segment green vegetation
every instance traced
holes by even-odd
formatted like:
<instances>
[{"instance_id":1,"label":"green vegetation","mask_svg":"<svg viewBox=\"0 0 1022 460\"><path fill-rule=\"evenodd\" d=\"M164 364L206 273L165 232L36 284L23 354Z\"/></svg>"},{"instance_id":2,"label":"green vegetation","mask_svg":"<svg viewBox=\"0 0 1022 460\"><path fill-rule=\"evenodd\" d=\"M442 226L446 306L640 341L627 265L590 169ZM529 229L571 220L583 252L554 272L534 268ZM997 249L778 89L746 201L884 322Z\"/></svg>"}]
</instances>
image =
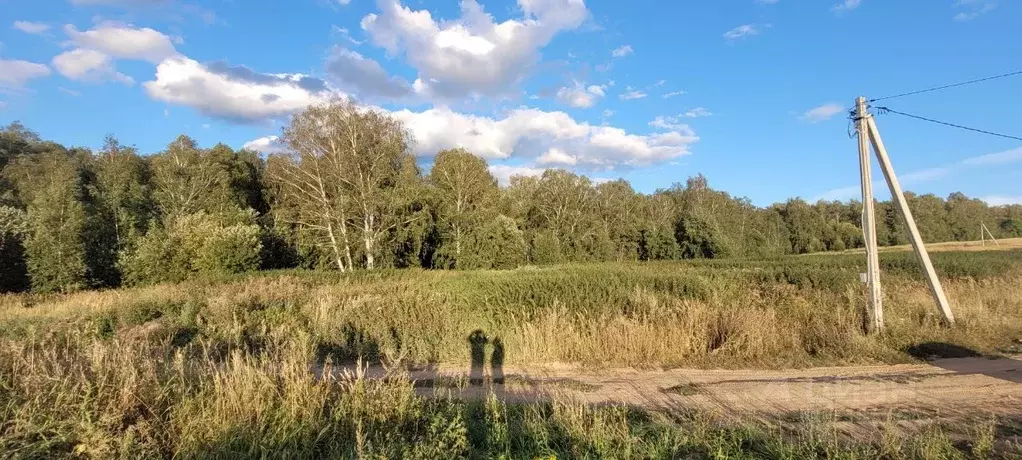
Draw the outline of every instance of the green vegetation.
<instances>
[{"instance_id":1,"label":"green vegetation","mask_svg":"<svg viewBox=\"0 0 1022 460\"><path fill-rule=\"evenodd\" d=\"M1008 458L1019 447L1002 439L1012 420L932 422L907 426L892 422L863 432L844 430L849 421L841 414L802 414L780 425L726 422L698 413L668 414L621 407L590 407L564 399L526 405L417 396L413 384L397 376L383 381L329 372L332 363L355 362L468 364L468 335L477 328L502 341L508 365L564 361L599 366L775 367L911 361L910 348L928 342L947 343L993 355L1022 337L1022 253L1015 251L934 254L960 324L951 330L942 325L910 253L883 253L889 331L882 337L862 333L862 290L857 279L860 255L789 256L764 261L706 260L683 262L574 264L498 271L381 270L352 272L296 271L233 275L215 271L178 284L65 294L16 294L0 298L0 450L16 458L88 457L93 458L377 457L566 458L948 458ZM682 395L692 388L667 389Z\"/></svg>"},{"instance_id":2,"label":"green vegetation","mask_svg":"<svg viewBox=\"0 0 1022 460\"><path fill-rule=\"evenodd\" d=\"M461 149L439 152L428 175L419 170L400 122L340 101L297 114L281 136L288 153L265 158L219 144L207 150L183 135L158 154L143 156L110 136L99 153L48 142L16 123L0 130L0 293L0 316L0 458L302 458L540 458L986 458L1018 451L1001 439L1006 421L987 420L962 427L938 422L908 428L892 424L862 436L840 431L846 421L833 414L804 414L787 425L727 424L704 414L669 414L556 400L526 405L420 396L408 378L369 379L331 372L338 363L465 364L469 357L468 336L477 330L501 345L500 361L511 365L570 363L591 366L788 367L913 361L911 350L925 343L948 344L991 356L1012 348L1022 336L1022 250L933 254L958 321L953 330L942 325L912 253L884 253L881 257L888 329L883 335L864 334L864 292L858 280L863 258L857 254L794 255L859 247L858 203L790 201L764 209L710 188L702 175L648 196L635 192L625 180L601 183L558 169L537 177L516 177L500 188L482 160ZM955 193L946 200L930 196L910 197L927 241L970 239L981 220L999 237L1022 236L1022 206L994 207ZM883 202L882 244L904 243L897 216ZM696 389L677 386L666 391L682 394Z\"/></svg>"},{"instance_id":3,"label":"green vegetation","mask_svg":"<svg viewBox=\"0 0 1022 460\"><path fill-rule=\"evenodd\" d=\"M684 259L759 259L823 251L837 251L861 247L860 203L792 200L765 208L712 189L701 174L653 194L639 194L624 180L598 183L564 170L550 170L537 177L516 177L500 188L484 160L461 148L438 152L429 171L422 171L411 153L412 140L397 120L345 101L310 108L294 116L281 137L285 152L267 157L221 144L204 149L186 135L175 139L163 151L144 156L110 136L98 153L49 142L15 122L0 131L0 292L70 292L83 289L143 285L225 273L288 268L347 271L390 268L499 269L562 263L653 261ZM926 242L975 240L981 221L999 238L1022 237L1022 205L993 207L955 192L945 200L931 195L907 196ZM880 245L907 243L899 216L888 202L878 203Z\"/></svg>"}]
</instances>

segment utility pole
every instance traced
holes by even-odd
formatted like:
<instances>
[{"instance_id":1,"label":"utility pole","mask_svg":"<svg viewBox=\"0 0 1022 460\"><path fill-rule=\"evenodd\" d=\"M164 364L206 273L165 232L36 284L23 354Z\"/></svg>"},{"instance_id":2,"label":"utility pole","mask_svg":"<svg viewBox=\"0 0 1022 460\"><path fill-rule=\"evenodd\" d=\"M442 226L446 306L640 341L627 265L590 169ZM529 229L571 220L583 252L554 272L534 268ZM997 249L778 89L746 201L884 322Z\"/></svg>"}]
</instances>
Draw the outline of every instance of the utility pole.
<instances>
[{"instance_id":1,"label":"utility pole","mask_svg":"<svg viewBox=\"0 0 1022 460\"><path fill-rule=\"evenodd\" d=\"M939 280L918 230L914 219L892 165L873 118L865 109L865 98L859 97L857 103L860 122L864 124L894 201L900 212L905 222L913 249L922 266L931 292L942 314L944 321L949 325L954 325L955 320L942 286ZM864 140L862 133L860 131L860 153ZM869 178L864 177L864 181Z\"/></svg>"},{"instance_id":2,"label":"utility pole","mask_svg":"<svg viewBox=\"0 0 1022 460\"><path fill-rule=\"evenodd\" d=\"M985 246L985 242L984 231L988 235L990 239L995 245L999 246L999 243L989 230L985 223L981 222L981 245Z\"/></svg>"},{"instance_id":3,"label":"utility pole","mask_svg":"<svg viewBox=\"0 0 1022 460\"><path fill-rule=\"evenodd\" d=\"M856 123L858 135L858 143L863 211L862 216L862 226L867 258L866 280L868 293L868 308L870 320L870 330L875 333L881 333L884 328L884 323L877 242L876 233L874 202L872 187L871 170L871 162L868 143L869 133L866 119L868 115L865 97L859 97L856 101Z\"/></svg>"}]
</instances>

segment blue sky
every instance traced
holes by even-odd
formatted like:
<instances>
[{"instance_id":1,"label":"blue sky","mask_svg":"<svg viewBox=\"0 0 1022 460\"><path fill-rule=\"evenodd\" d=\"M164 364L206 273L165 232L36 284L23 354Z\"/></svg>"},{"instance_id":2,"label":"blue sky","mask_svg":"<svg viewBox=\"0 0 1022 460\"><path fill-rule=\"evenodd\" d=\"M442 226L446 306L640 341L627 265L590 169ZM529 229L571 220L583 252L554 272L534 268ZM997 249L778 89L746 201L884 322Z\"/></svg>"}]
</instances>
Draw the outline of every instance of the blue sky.
<instances>
[{"instance_id":1,"label":"blue sky","mask_svg":"<svg viewBox=\"0 0 1022 460\"><path fill-rule=\"evenodd\" d=\"M1017 36L1022 4L1001 0L805 1L787 0L665 1L571 0L291 0L40 0L31 2L0 0L0 125L19 120L45 137L66 144L98 148L107 132L147 153L157 152L182 132L208 146L218 142L273 151L272 138L295 110L336 97L350 97L393 113L410 127L424 166L438 149L462 145L488 160L498 178L514 173L535 174L548 167L565 167L597 179L624 178L645 193L703 172L712 186L766 205L792 197L846 199L857 197L857 153L844 112L859 94L874 97L1019 70L1022 42ZM957 130L888 114L876 120L906 189L943 196L958 190L996 204L1022 201L1022 142ZM893 109L1009 134L1022 135L1022 76L883 102Z\"/></svg>"}]
</instances>

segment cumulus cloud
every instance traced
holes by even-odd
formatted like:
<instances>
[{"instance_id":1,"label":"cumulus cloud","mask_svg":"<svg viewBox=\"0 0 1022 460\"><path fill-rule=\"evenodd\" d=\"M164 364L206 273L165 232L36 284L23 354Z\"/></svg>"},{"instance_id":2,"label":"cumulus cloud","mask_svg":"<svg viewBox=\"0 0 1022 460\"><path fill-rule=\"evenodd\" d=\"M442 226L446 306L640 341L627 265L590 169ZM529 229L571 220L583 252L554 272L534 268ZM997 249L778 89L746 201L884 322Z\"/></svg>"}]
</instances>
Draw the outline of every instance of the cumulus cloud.
<instances>
[{"instance_id":1,"label":"cumulus cloud","mask_svg":"<svg viewBox=\"0 0 1022 460\"><path fill-rule=\"evenodd\" d=\"M8 60L0 59L0 89L17 90L23 88L28 81L50 75L51 71L47 65L21 60Z\"/></svg>"},{"instance_id":2,"label":"cumulus cloud","mask_svg":"<svg viewBox=\"0 0 1022 460\"><path fill-rule=\"evenodd\" d=\"M417 140L415 148L417 155L428 156L446 148L461 147L490 160L513 158L538 161L542 157L545 164L568 164L571 156L570 164L589 169L610 169L622 166L644 166L679 157L688 154L690 145L698 141L698 137L688 127L645 135L631 134L619 128L607 126L596 126L574 120L564 112L549 112L528 108L515 109L500 119L454 112L446 108L436 108L418 112L403 110L391 113L403 122Z\"/></svg>"},{"instance_id":3,"label":"cumulus cloud","mask_svg":"<svg viewBox=\"0 0 1022 460\"><path fill-rule=\"evenodd\" d=\"M157 67L155 80L144 83L145 90L154 99L173 104L192 107L209 116L242 121L254 121L289 114L315 103L320 103L340 94L331 90L324 81L301 74L263 74L241 66L231 66L222 62L203 64L185 57L174 57L163 61Z\"/></svg>"},{"instance_id":4,"label":"cumulus cloud","mask_svg":"<svg viewBox=\"0 0 1022 460\"><path fill-rule=\"evenodd\" d=\"M671 91L673 92L669 92L662 95L663 98L666 99L686 94L686 92L684 91Z\"/></svg>"},{"instance_id":5,"label":"cumulus cloud","mask_svg":"<svg viewBox=\"0 0 1022 460\"><path fill-rule=\"evenodd\" d=\"M78 31L74 25L65 25L64 30L73 44L79 47L104 53L115 58L141 60L158 63L167 58L178 55L171 38L160 32L150 28L137 28L132 25L108 21L100 24L92 29L84 31Z\"/></svg>"},{"instance_id":6,"label":"cumulus cloud","mask_svg":"<svg viewBox=\"0 0 1022 460\"><path fill-rule=\"evenodd\" d=\"M759 27L753 24L745 24L734 28L726 32L723 37L729 40L736 40L744 37L758 35L760 31Z\"/></svg>"},{"instance_id":7,"label":"cumulus cloud","mask_svg":"<svg viewBox=\"0 0 1022 460\"><path fill-rule=\"evenodd\" d=\"M578 108L587 108L591 107L601 98L605 96L607 85L590 85L586 86L584 83L576 81L573 86L559 88L556 94L557 101L563 104Z\"/></svg>"},{"instance_id":8,"label":"cumulus cloud","mask_svg":"<svg viewBox=\"0 0 1022 460\"><path fill-rule=\"evenodd\" d=\"M15 21L12 27L15 29L25 33L38 35L49 31L50 27L49 25L43 23L27 21Z\"/></svg>"},{"instance_id":9,"label":"cumulus cloud","mask_svg":"<svg viewBox=\"0 0 1022 460\"><path fill-rule=\"evenodd\" d=\"M53 58L52 65L59 73L70 79L91 82L114 81L130 85L135 83L132 78L117 71L114 66L111 58L103 53L93 50L79 48L65 52Z\"/></svg>"},{"instance_id":10,"label":"cumulus cloud","mask_svg":"<svg viewBox=\"0 0 1022 460\"><path fill-rule=\"evenodd\" d=\"M369 14L362 19L361 25L373 43L384 48L391 55L404 54L409 65L417 70L418 78L414 83L414 89L424 96L448 99L485 95L499 95L513 92L515 85L528 75L539 58L539 52L558 32L579 28L589 14L583 0L519 0L518 4L525 16L498 23L474 0L464 0L461 4L461 15L458 19L438 21L426 10L413 10L396 0L378 0L380 14Z\"/></svg>"},{"instance_id":11,"label":"cumulus cloud","mask_svg":"<svg viewBox=\"0 0 1022 460\"><path fill-rule=\"evenodd\" d=\"M536 163L545 166L549 165L562 166L573 166L578 164L578 158L558 148L551 148L536 159Z\"/></svg>"},{"instance_id":12,"label":"cumulus cloud","mask_svg":"<svg viewBox=\"0 0 1022 460\"><path fill-rule=\"evenodd\" d=\"M844 108L840 105L835 103L828 103L810 109L804 112L800 117L802 119L812 123L816 123L828 120L832 118L836 115L843 112Z\"/></svg>"},{"instance_id":13,"label":"cumulus cloud","mask_svg":"<svg viewBox=\"0 0 1022 460\"><path fill-rule=\"evenodd\" d=\"M496 178L501 186L507 186L510 182L511 177L517 176L530 177L537 177L543 174L546 168L539 168L526 166L508 165L491 165L488 169L491 174Z\"/></svg>"},{"instance_id":14,"label":"cumulus cloud","mask_svg":"<svg viewBox=\"0 0 1022 460\"><path fill-rule=\"evenodd\" d=\"M398 99L406 97L412 94L412 87L407 81L398 77L391 76L374 60L365 57L357 52L338 47L330 53L326 67L335 84L340 88L353 93L361 97L370 99L378 97L393 99Z\"/></svg>"},{"instance_id":15,"label":"cumulus cloud","mask_svg":"<svg viewBox=\"0 0 1022 460\"><path fill-rule=\"evenodd\" d=\"M633 48L629 45L624 45L617 48L612 51L612 57L618 58L626 56L633 53Z\"/></svg>"},{"instance_id":16,"label":"cumulus cloud","mask_svg":"<svg viewBox=\"0 0 1022 460\"><path fill-rule=\"evenodd\" d=\"M275 135L271 135L258 138L247 142L243 145L243 149L251 150L265 154L271 154L280 152L284 150L283 146L279 142L279 137Z\"/></svg>"}]
</instances>

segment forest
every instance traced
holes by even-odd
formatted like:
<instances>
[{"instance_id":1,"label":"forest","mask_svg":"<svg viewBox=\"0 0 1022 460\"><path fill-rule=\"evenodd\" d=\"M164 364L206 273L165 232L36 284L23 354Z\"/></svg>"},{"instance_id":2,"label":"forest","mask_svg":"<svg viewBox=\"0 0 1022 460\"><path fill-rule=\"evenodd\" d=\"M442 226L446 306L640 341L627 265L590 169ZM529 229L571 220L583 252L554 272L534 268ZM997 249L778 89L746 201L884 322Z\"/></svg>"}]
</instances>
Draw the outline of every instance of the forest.
<instances>
[{"instance_id":1,"label":"forest","mask_svg":"<svg viewBox=\"0 0 1022 460\"><path fill-rule=\"evenodd\" d=\"M385 114L346 102L332 102L294 115L280 137L284 153L268 155L220 144L207 148L183 134L159 152L143 153L108 134L100 151L49 142L16 121L0 130L0 292L57 292L180 281L208 274L291 268L349 271L413 267L432 269L500 269L565 262L628 261L717 258L763 259L783 255L861 248L860 202L790 200L764 208L710 187L707 178L697 175L650 194L639 193L625 180L596 183L585 176L554 168L537 177L515 176L503 188L489 171L486 161L461 148L437 152L426 171L410 152L414 141L400 122ZM1022 205L993 207L955 192L947 197L906 194L925 242L976 240L982 221L997 238L1022 236ZM907 244L901 218L889 201L877 203L880 245Z\"/></svg>"}]
</instances>

